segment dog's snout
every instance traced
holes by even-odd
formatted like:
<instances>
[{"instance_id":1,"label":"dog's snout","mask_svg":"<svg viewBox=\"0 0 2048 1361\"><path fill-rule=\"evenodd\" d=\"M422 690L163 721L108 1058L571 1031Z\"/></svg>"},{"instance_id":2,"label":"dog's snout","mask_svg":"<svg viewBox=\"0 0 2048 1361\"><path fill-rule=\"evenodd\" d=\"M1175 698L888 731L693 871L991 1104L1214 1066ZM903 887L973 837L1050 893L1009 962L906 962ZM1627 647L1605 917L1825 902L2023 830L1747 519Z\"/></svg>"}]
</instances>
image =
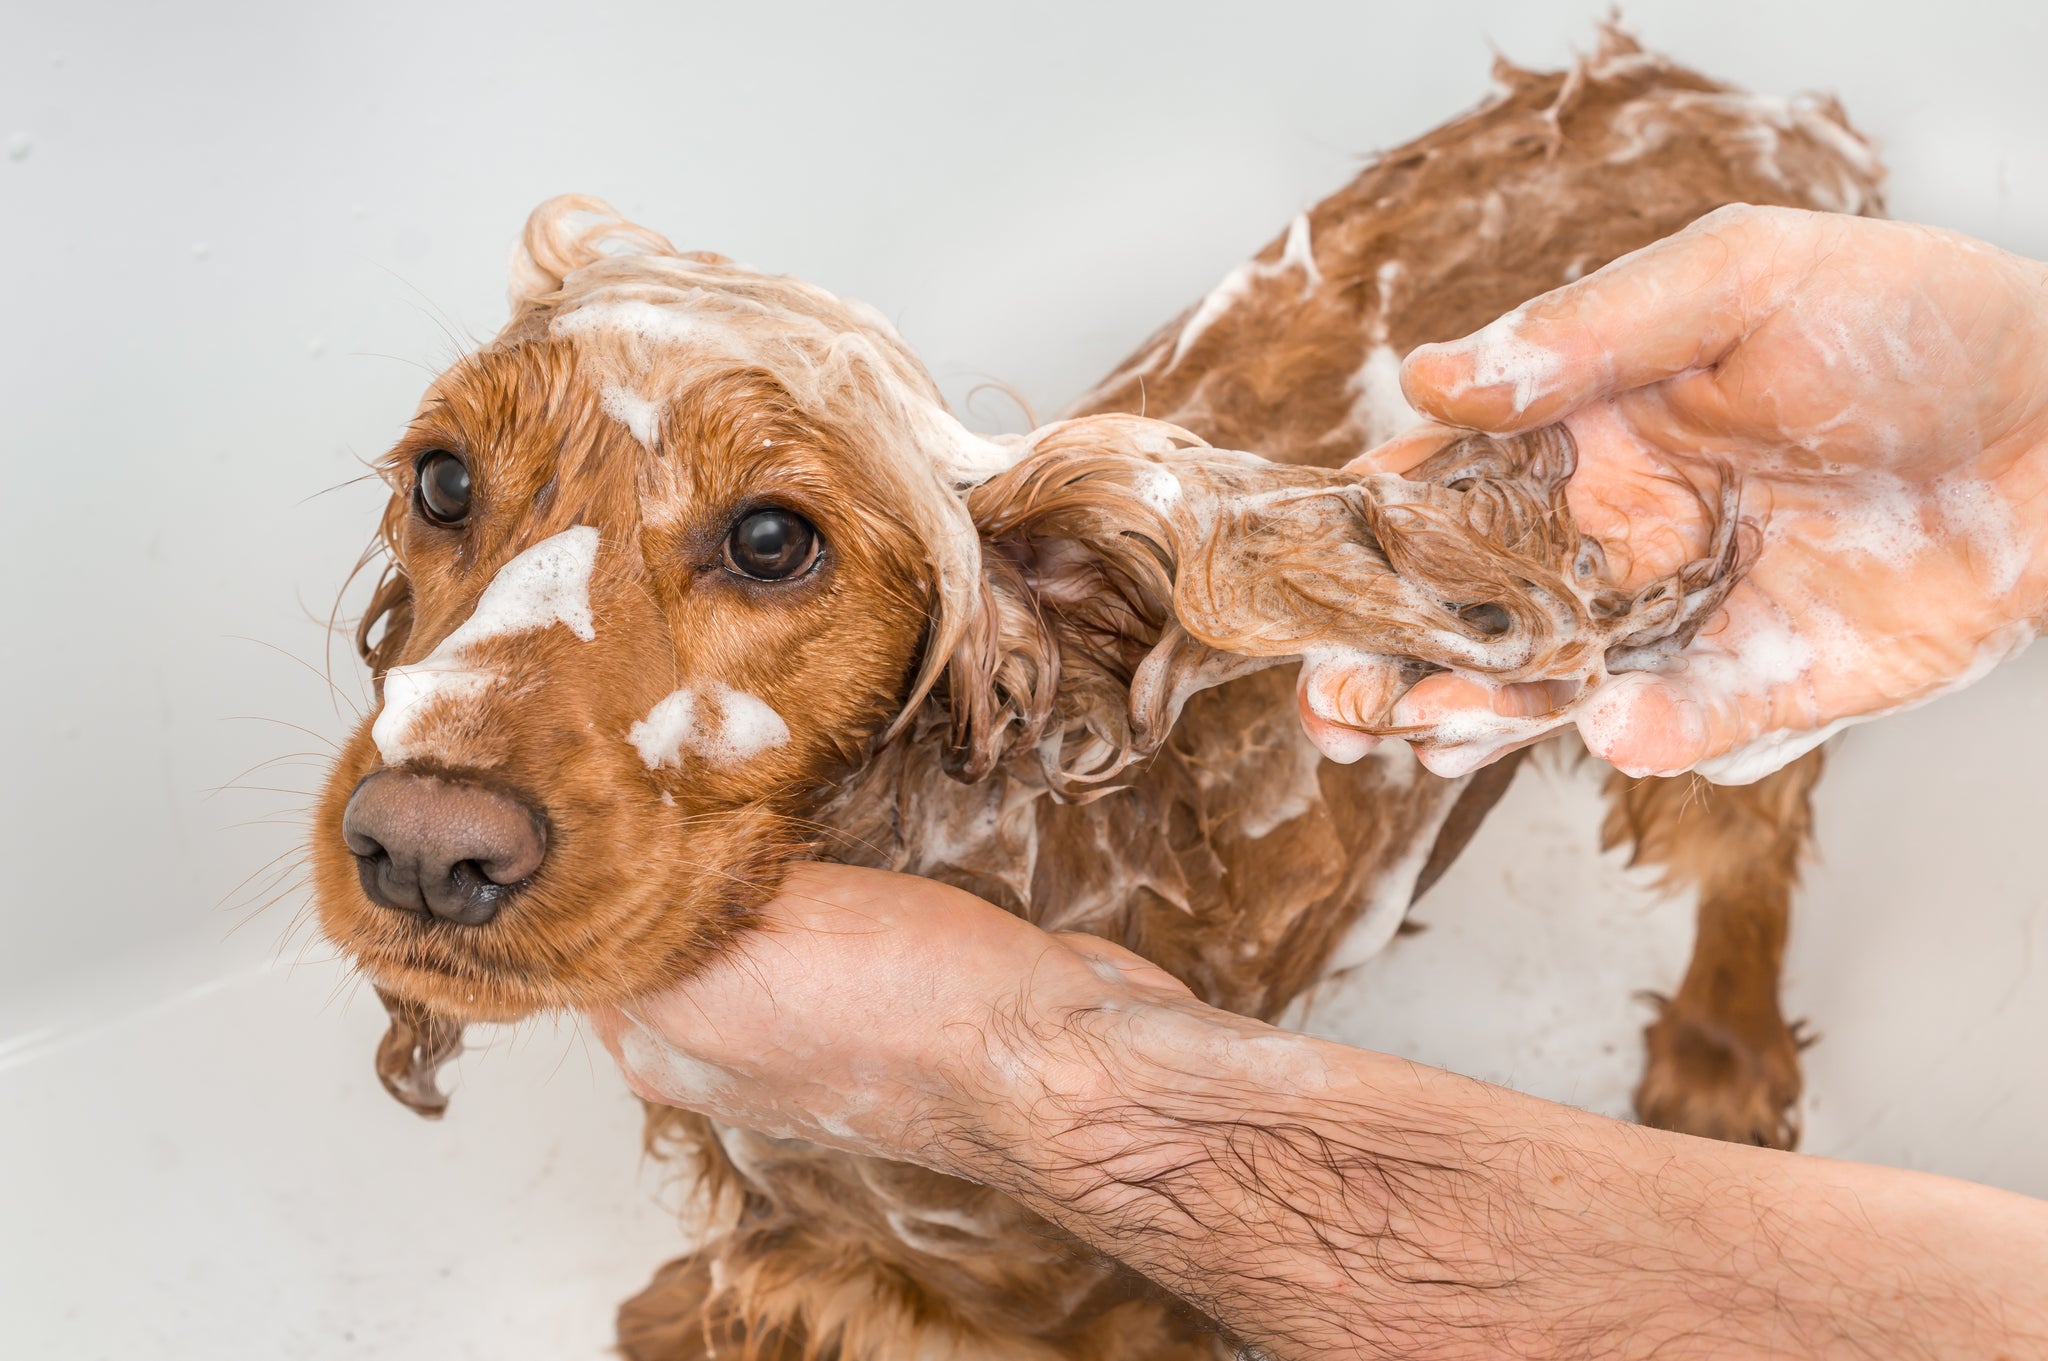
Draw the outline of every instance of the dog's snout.
<instances>
[{"instance_id":1,"label":"dog's snout","mask_svg":"<svg viewBox=\"0 0 2048 1361\"><path fill-rule=\"evenodd\" d=\"M366 777L353 792L343 816L343 836L356 861L363 889L371 900L389 908L419 913L466 925L489 923L517 887L539 869L545 854L545 829L539 817L522 802L486 786L387 769Z\"/></svg>"}]
</instances>

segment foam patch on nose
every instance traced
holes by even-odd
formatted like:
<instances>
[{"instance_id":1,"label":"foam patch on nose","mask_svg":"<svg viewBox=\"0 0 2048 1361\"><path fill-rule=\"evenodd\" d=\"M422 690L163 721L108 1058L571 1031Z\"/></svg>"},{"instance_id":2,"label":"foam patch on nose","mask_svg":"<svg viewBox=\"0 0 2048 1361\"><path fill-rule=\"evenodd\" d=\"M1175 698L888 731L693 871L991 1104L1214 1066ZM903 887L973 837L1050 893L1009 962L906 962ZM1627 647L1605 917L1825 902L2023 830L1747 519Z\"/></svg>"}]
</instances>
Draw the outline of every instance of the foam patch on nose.
<instances>
[{"instance_id":1,"label":"foam patch on nose","mask_svg":"<svg viewBox=\"0 0 2048 1361\"><path fill-rule=\"evenodd\" d=\"M465 654L476 645L493 638L562 624L585 642L595 639L588 588L601 539L595 527L576 526L535 544L506 563L483 592L469 618L422 661L391 669L384 678L384 702L371 734L386 764L398 764L419 754L409 738L421 715L437 703L480 694L501 679L496 670L469 665Z\"/></svg>"},{"instance_id":2,"label":"foam patch on nose","mask_svg":"<svg viewBox=\"0 0 2048 1361\"><path fill-rule=\"evenodd\" d=\"M631 727L627 737L650 770L681 766L682 753L687 750L719 765L739 764L788 741L790 734L785 721L770 705L753 695L715 682L707 693L718 711L715 718L707 713L696 688L683 686L656 703L645 718Z\"/></svg>"},{"instance_id":3,"label":"foam patch on nose","mask_svg":"<svg viewBox=\"0 0 2048 1361\"><path fill-rule=\"evenodd\" d=\"M599 545L599 533L593 526L575 526L536 544L506 563L480 597L471 617L444 641L440 650L465 647L497 636L543 628L559 621L585 642L595 638L589 599L589 584Z\"/></svg>"}]
</instances>

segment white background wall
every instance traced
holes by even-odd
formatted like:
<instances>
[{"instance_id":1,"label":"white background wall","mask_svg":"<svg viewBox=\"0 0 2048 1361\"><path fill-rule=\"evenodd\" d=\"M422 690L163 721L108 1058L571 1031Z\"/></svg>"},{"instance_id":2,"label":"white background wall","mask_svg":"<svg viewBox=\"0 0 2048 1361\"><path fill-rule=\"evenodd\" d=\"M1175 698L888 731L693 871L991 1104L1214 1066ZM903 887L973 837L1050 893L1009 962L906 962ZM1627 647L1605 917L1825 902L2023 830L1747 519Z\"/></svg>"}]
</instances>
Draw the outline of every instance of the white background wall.
<instances>
[{"instance_id":1,"label":"white background wall","mask_svg":"<svg viewBox=\"0 0 2048 1361\"><path fill-rule=\"evenodd\" d=\"M506 248L530 206L561 190L595 191L675 238L864 297L893 316L957 399L990 377L1053 410L1360 162L1477 101L1492 49L1543 66L1590 45L1606 0L980 6L277 3L0 0L0 861L0 1070L0 1256L0 1289L42 1355L560 1355L550 1327L599 1345L605 1306L643 1276L674 1232L643 1216L630 1236L610 1209L631 1179L631 1116L610 1079L548 1040L485 1071L496 1084L431 1132L381 1104L366 1071L375 1008L328 1006L331 972L168 1011L148 1005L280 951L296 897L230 932L250 897L236 885L293 846L293 828L263 821L296 795L208 791L269 756L320 751L362 690L344 644L334 650L340 702L320 679L326 614L381 501L374 487L344 484L399 431L429 369L499 324ZM1979 1175L2046 1194L2048 889L2039 874L2041 772L2048 767L2048 656L2034 655L1980 690L1851 738L1820 801L1824 852L1795 934L1791 1003L1818 1021L1810 1147ZM1686 915L1584 850L1595 811L1582 780L1526 781L1423 914L1432 925L1323 1000L1318 1027L1619 1113L1636 1062L1628 987L1671 985L1687 943ZM1651 44L1764 92L1830 89L1887 149L1895 210L2048 258L2048 19L2038 3L1640 2L1629 17ZM309 791L317 770L286 763L244 783ZM619 1161L586 1182L562 1177L594 1148ZM142 1305L109 1314L101 1279L119 1279ZM396 1301L401 1276L452 1292ZM989 424L1016 418L987 397L967 405Z\"/></svg>"}]
</instances>

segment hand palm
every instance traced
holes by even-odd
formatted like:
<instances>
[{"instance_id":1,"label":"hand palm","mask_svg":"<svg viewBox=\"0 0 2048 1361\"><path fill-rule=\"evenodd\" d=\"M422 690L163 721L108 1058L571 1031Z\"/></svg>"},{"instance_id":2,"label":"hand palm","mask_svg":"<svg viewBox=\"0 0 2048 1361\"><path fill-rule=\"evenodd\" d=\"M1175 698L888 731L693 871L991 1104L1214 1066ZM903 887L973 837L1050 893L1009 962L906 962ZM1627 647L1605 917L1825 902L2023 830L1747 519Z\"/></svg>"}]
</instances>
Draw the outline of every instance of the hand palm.
<instances>
[{"instance_id":1,"label":"hand palm","mask_svg":"<svg viewBox=\"0 0 2048 1361\"><path fill-rule=\"evenodd\" d=\"M1537 302L1463 342L1418 350L1405 376L1417 405L1443 420L1505 432L1563 418L1580 444L1580 466L1568 491L1581 529L1604 542L1614 571L1633 583L1672 570L1706 541L1697 488L1728 467L1744 478L1744 513L1757 527L1757 553L1746 578L1671 674L1624 676L1494 748L1424 752L1448 774L1575 721L1596 753L1629 771L1754 779L1818 743L1835 724L1917 702L1968 681L2029 638L2044 592L2033 546L2041 538L2048 395L2042 372L2048 293L2040 267L1929 229L1784 211L1727 212ZM1494 687L1439 675L1402 698L1399 722L1436 725L1478 708L1534 718L1553 703L1540 687ZM1360 461L1374 468L1402 470L1442 442L1442 426L1422 428Z\"/></svg>"}]
</instances>

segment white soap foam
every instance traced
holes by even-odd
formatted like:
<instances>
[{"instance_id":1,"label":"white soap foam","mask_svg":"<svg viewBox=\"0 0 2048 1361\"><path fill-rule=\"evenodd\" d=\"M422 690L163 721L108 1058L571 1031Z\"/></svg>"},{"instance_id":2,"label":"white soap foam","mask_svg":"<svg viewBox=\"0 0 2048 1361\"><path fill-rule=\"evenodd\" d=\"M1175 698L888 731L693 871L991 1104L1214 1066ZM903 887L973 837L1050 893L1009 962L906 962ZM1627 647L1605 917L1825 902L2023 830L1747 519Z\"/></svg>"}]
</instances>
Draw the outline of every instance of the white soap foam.
<instances>
[{"instance_id":1,"label":"white soap foam","mask_svg":"<svg viewBox=\"0 0 2048 1361\"><path fill-rule=\"evenodd\" d=\"M650 452L656 449L665 406L662 402L646 398L623 384L607 384L602 393L602 409L607 415L623 424L640 444Z\"/></svg>"},{"instance_id":2,"label":"white soap foam","mask_svg":"<svg viewBox=\"0 0 2048 1361\"><path fill-rule=\"evenodd\" d=\"M1875 472L1832 480L1827 491L1834 505L1829 518L1832 546L1846 552L1864 555L1890 566L1905 567L1935 546L1924 522L1926 492L1893 475Z\"/></svg>"},{"instance_id":3,"label":"white soap foam","mask_svg":"<svg viewBox=\"0 0 2048 1361\"><path fill-rule=\"evenodd\" d=\"M753 695L715 682L704 692L686 684L656 703L644 719L634 724L626 736L650 770L681 766L686 751L720 765L740 764L789 741L790 734L786 722L770 705ZM706 710L715 706L716 718Z\"/></svg>"},{"instance_id":4,"label":"white soap foam","mask_svg":"<svg viewBox=\"0 0 2048 1361\"><path fill-rule=\"evenodd\" d=\"M1951 533L1965 541L1985 574L1985 583L1993 596L2003 597L2017 585L2030 560L2029 543L2022 534L2010 502L1989 483L1973 479L1951 478L1936 483L1936 504Z\"/></svg>"},{"instance_id":5,"label":"white soap foam","mask_svg":"<svg viewBox=\"0 0 2048 1361\"><path fill-rule=\"evenodd\" d=\"M1494 321L1457 345L1469 355L1474 365L1470 387L1485 388L1512 385L1514 410L1524 411L1542 389L1551 383L1563 367L1563 357L1551 350L1526 341L1519 332L1525 313L1519 308Z\"/></svg>"},{"instance_id":6,"label":"white soap foam","mask_svg":"<svg viewBox=\"0 0 2048 1361\"><path fill-rule=\"evenodd\" d=\"M386 764L398 764L419 754L408 738L419 717L435 704L480 694L501 679L495 670L471 665L465 655L476 645L496 637L563 624L585 642L595 638L589 598L589 583L601 539L595 527L576 526L535 544L505 564L482 593L469 618L419 662L391 669L385 676L383 704L371 734Z\"/></svg>"},{"instance_id":7,"label":"white soap foam","mask_svg":"<svg viewBox=\"0 0 2048 1361\"><path fill-rule=\"evenodd\" d=\"M1417 747L1415 753L1419 762L1440 778L1461 778L1481 768L1517 746L1526 744L1570 722L1573 709L1568 706L1548 713L1531 716L1509 716L1475 708L1459 712L1431 725L1431 744Z\"/></svg>"},{"instance_id":8,"label":"white soap foam","mask_svg":"<svg viewBox=\"0 0 2048 1361\"><path fill-rule=\"evenodd\" d=\"M483 592L469 619L445 640L436 651L464 648L497 636L534 630L560 622L585 642L595 639L588 589L601 538L596 527L576 526L535 544L504 565Z\"/></svg>"},{"instance_id":9,"label":"white soap foam","mask_svg":"<svg viewBox=\"0 0 2048 1361\"><path fill-rule=\"evenodd\" d=\"M557 318L550 325L551 334L572 337L606 333L622 335L652 344L714 344L728 337L731 328L707 321L687 308L635 299L617 299L588 302Z\"/></svg>"},{"instance_id":10,"label":"white soap foam","mask_svg":"<svg viewBox=\"0 0 2048 1361\"><path fill-rule=\"evenodd\" d=\"M395 766L424 753L409 742L409 732L420 714L433 705L447 704L484 694L498 678L495 672L471 668L437 653L415 665L390 670L385 677L382 708L372 728L372 737L385 764Z\"/></svg>"},{"instance_id":11,"label":"white soap foam","mask_svg":"<svg viewBox=\"0 0 2048 1361\"><path fill-rule=\"evenodd\" d=\"M1138 490L1143 499L1155 509L1167 514L1182 498L1184 490L1179 478L1165 468L1155 466L1144 470L1139 480Z\"/></svg>"},{"instance_id":12,"label":"white soap foam","mask_svg":"<svg viewBox=\"0 0 2048 1361\"><path fill-rule=\"evenodd\" d=\"M720 687L719 698L724 717L721 741L724 754L732 761L748 760L766 750L786 744L791 736L786 723L772 707L752 694Z\"/></svg>"},{"instance_id":13,"label":"white soap foam","mask_svg":"<svg viewBox=\"0 0 2048 1361\"><path fill-rule=\"evenodd\" d=\"M1879 715L1871 715L1840 719L1819 728L1799 731L1780 730L1767 733L1720 756L1701 761L1694 768L1694 772L1713 783L1730 786L1751 784L1777 772L1847 728Z\"/></svg>"},{"instance_id":14,"label":"white soap foam","mask_svg":"<svg viewBox=\"0 0 2048 1361\"><path fill-rule=\"evenodd\" d=\"M686 685L664 697L653 706L644 719L634 724L628 734L628 741L634 746L649 770L680 765L680 753L693 739L696 729L696 691Z\"/></svg>"},{"instance_id":15,"label":"white soap foam","mask_svg":"<svg viewBox=\"0 0 2048 1361\"><path fill-rule=\"evenodd\" d=\"M1382 343L1372 346L1352 382L1356 391L1350 421L1359 432L1365 448L1375 447L1410 429L1422 419L1406 401L1400 382L1401 359L1389 344Z\"/></svg>"},{"instance_id":16,"label":"white soap foam","mask_svg":"<svg viewBox=\"0 0 2048 1361\"><path fill-rule=\"evenodd\" d=\"M1720 783L1748 783L1780 768L1827 739L1825 732L1800 746L1801 736L1821 726L1810 697L1812 672L1824 659L1840 665L1860 644L1853 630L1824 606L1812 605L1817 632L1795 626L1775 601L1753 601L1714 633L1697 638L1681 656L1683 683L1701 705L1738 702L1740 696L1774 696L1781 707L1804 697L1814 728L1788 727L1783 733L1759 738L1752 754L1732 752L1719 759L1728 778L1717 778L1708 761L1696 767L1703 776ZM1596 690L1575 713L1575 719L1591 750L1608 751L1629 746L1635 719L1628 693L1631 688L1655 683L1646 676L1621 676ZM1687 706L1676 720L1704 724L1696 709ZM1630 776L1670 773L1618 766Z\"/></svg>"}]
</instances>

